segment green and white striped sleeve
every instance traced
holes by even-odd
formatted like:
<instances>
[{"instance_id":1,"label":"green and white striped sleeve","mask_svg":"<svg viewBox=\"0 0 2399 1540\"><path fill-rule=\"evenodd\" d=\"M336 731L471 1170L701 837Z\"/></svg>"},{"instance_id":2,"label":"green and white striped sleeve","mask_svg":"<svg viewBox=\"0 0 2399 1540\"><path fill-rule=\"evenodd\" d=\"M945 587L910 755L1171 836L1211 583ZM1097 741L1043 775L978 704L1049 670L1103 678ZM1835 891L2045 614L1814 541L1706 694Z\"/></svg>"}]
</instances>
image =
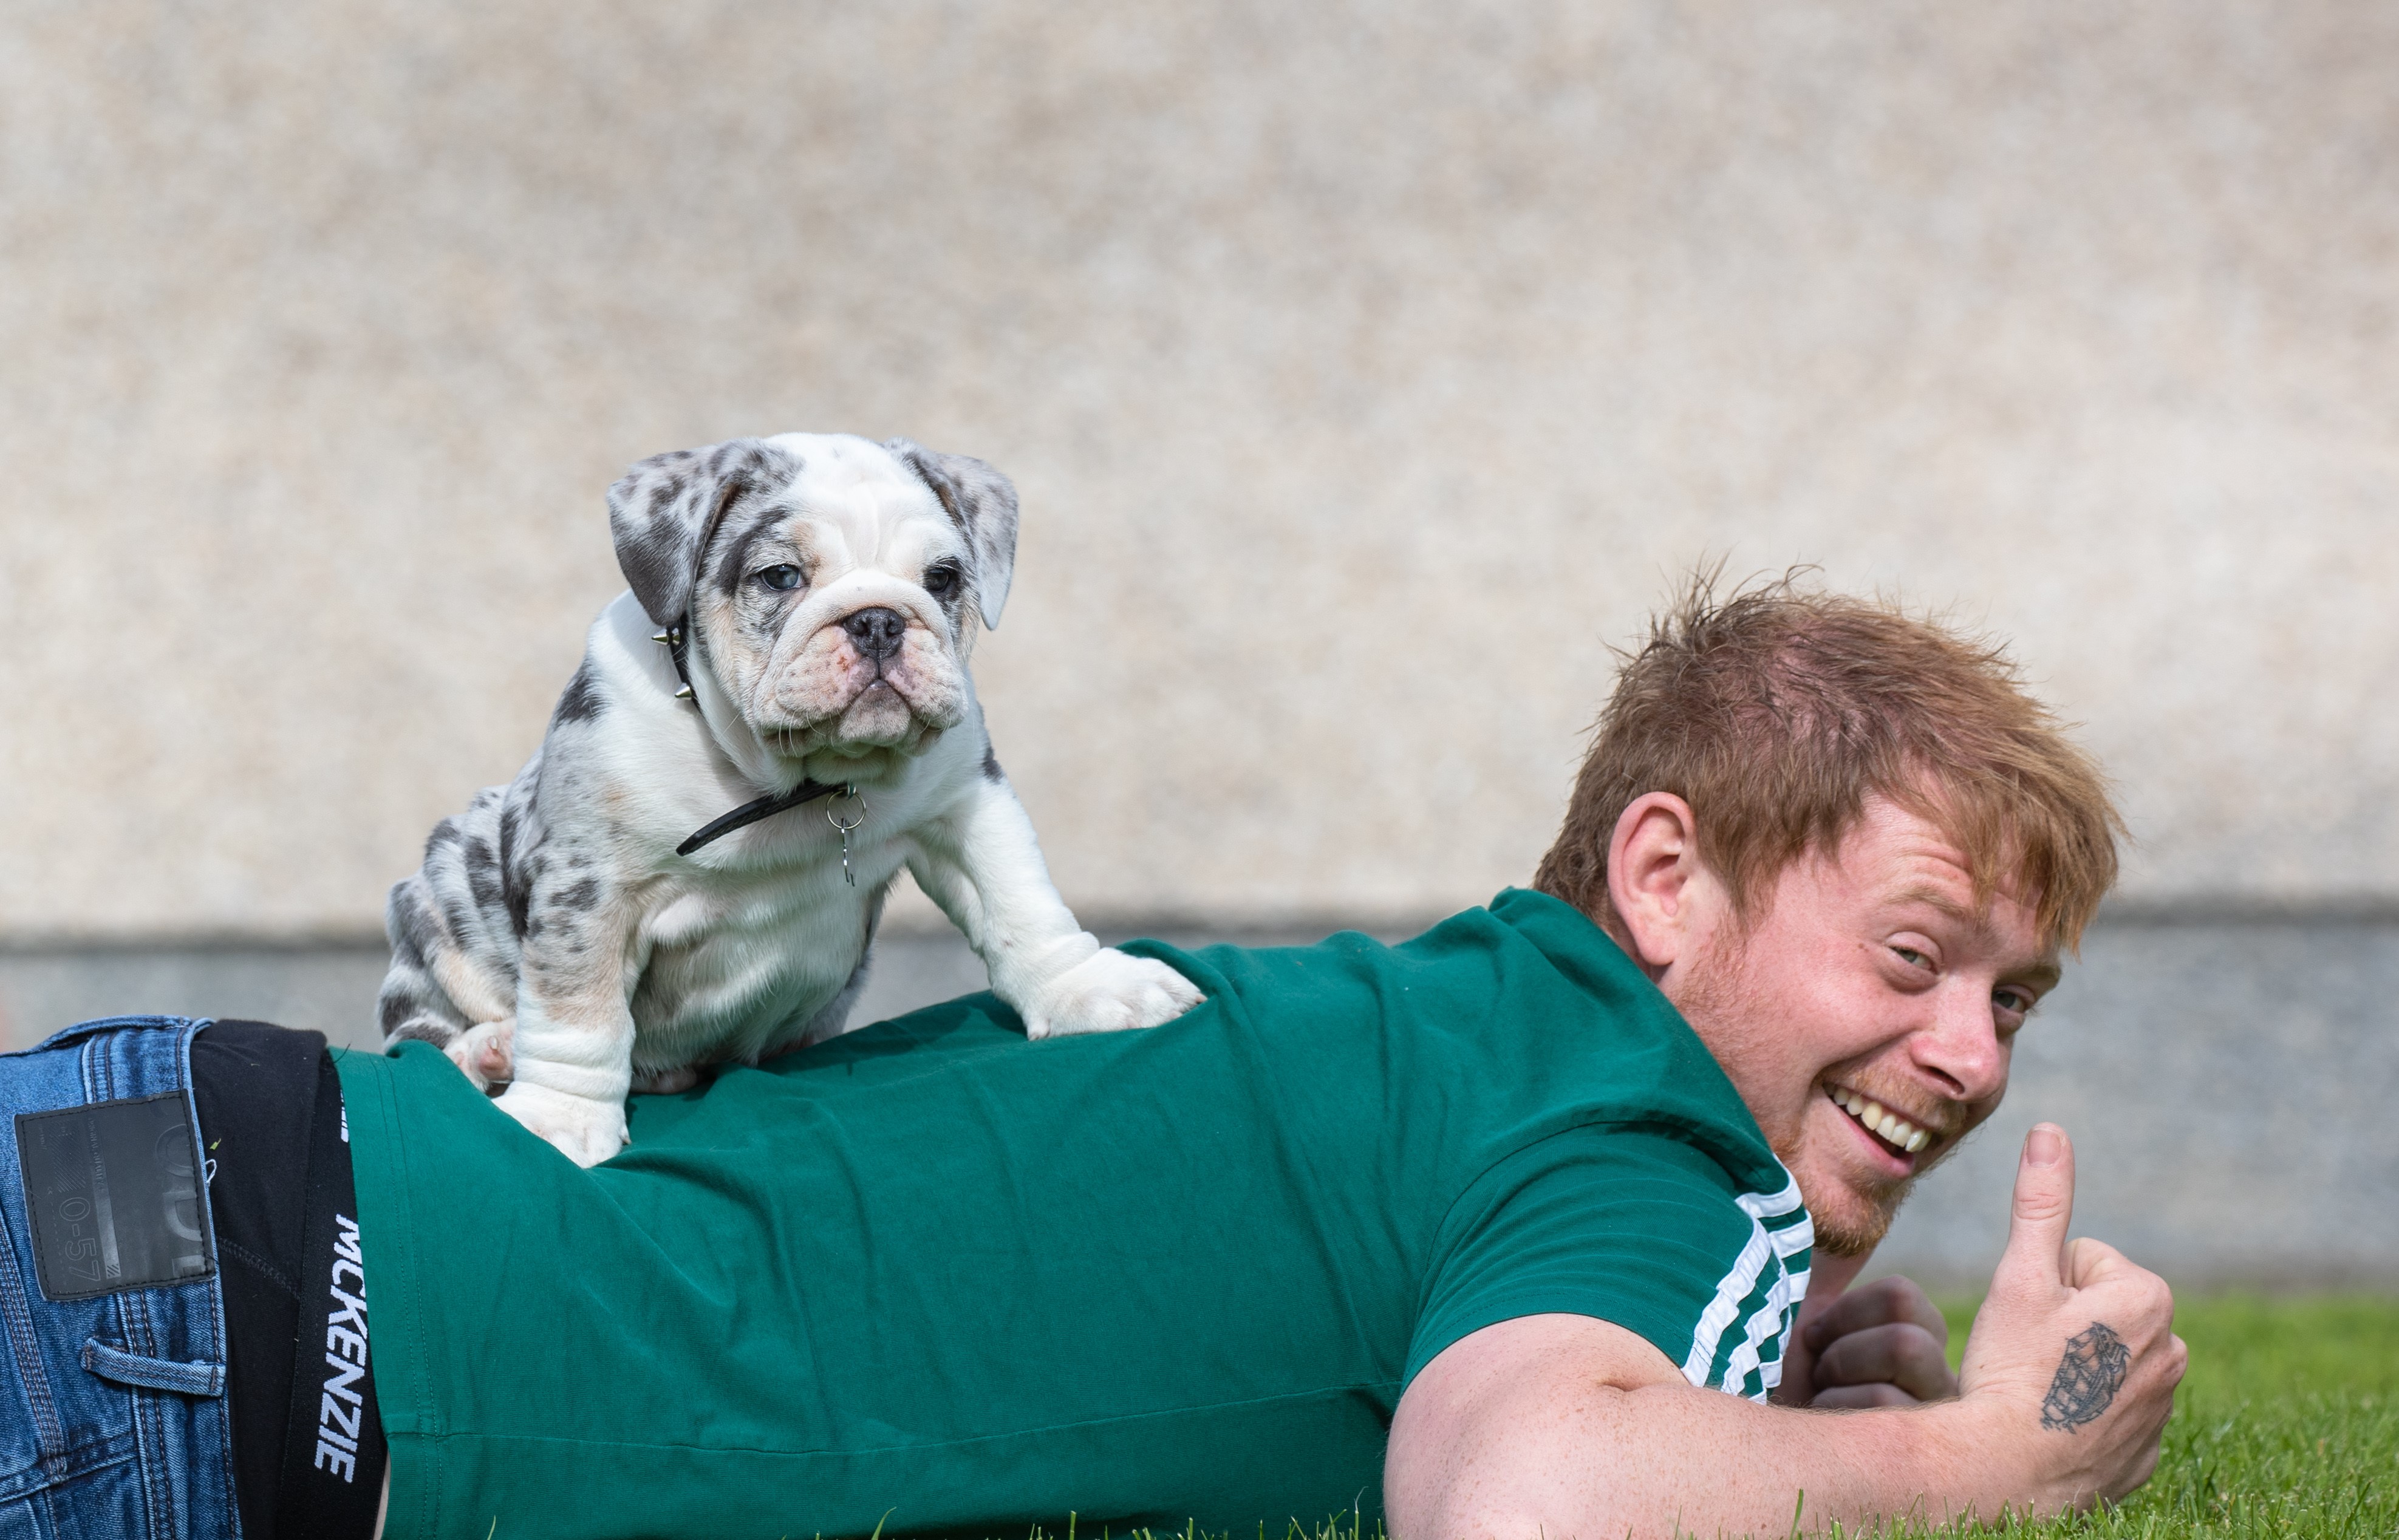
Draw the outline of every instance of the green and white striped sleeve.
<instances>
[{"instance_id":1,"label":"green and white striped sleeve","mask_svg":"<svg viewBox=\"0 0 2399 1540\"><path fill-rule=\"evenodd\" d=\"M1742 1193L1733 1201L1750 1222L1750 1232L1732 1265L1724 1273L1693 1331L1682 1366L1685 1378L1696 1387L1715 1387L1762 1401L1781 1383L1782 1348L1807 1290L1812 1252L1812 1226L1795 1181L1785 1171L1786 1184L1774 1194Z\"/></svg>"},{"instance_id":2,"label":"green and white striped sleeve","mask_svg":"<svg viewBox=\"0 0 2399 1540\"><path fill-rule=\"evenodd\" d=\"M1809 1218L1787 1171L1776 1192L1752 1192L1707 1153L1671 1128L1654 1126L1586 1126L1564 1131L1511 1155L1486 1171L1453 1206L1435 1243L1405 1371L1408 1380L1445 1346L1484 1327L1527 1315L1565 1312L1607 1320L1649 1340L1694 1385L1763 1400L1780 1381L1783 1344L1805 1292L1813 1238Z\"/></svg>"}]
</instances>

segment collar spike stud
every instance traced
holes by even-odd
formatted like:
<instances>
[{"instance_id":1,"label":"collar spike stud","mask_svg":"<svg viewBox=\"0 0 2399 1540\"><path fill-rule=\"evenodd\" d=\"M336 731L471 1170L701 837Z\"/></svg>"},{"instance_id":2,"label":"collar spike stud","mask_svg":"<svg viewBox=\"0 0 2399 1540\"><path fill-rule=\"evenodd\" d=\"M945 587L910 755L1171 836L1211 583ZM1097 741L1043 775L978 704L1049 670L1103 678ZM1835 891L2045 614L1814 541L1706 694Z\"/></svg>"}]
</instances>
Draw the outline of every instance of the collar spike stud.
<instances>
[{"instance_id":1,"label":"collar spike stud","mask_svg":"<svg viewBox=\"0 0 2399 1540\"><path fill-rule=\"evenodd\" d=\"M671 645L671 631L662 629L654 633L651 639L654 642L663 645Z\"/></svg>"},{"instance_id":2,"label":"collar spike stud","mask_svg":"<svg viewBox=\"0 0 2399 1540\"><path fill-rule=\"evenodd\" d=\"M686 683L681 686L674 694L674 698L684 700L693 700L695 696L692 686Z\"/></svg>"}]
</instances>

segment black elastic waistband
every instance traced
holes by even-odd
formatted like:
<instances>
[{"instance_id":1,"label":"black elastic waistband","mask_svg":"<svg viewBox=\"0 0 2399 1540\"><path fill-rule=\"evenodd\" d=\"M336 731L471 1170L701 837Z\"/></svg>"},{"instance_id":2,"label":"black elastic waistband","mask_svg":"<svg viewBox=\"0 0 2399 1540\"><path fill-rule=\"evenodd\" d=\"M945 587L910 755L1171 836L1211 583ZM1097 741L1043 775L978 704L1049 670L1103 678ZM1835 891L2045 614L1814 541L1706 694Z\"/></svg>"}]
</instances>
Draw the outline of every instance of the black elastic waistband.
<instances>
[{"instance_id":1,"label":"black elastic waistband","mask_svg":"<svg viewBox=\"0 0 2399 1540\"><path fill-rule=\"evenodd\" d=\"M218 1021L192 1042L193 1082L226 1310L236 1493L244 1532L255 1540L365 1540L372 1534L387 1455L373 1395L368 1343L365 1271L339 1083L322 1036L247 1021Z\"/></svg>"}]
</instances>

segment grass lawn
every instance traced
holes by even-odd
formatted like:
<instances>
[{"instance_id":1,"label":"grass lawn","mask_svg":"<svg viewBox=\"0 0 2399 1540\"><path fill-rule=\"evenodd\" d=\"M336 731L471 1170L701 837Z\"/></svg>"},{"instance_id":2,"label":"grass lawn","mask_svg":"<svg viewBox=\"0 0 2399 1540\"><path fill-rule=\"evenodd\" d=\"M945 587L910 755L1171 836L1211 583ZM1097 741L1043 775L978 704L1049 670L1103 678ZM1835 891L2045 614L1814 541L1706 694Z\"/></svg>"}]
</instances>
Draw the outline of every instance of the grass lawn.
<instances>
[{"instance_id":1,"label":"grass lawn","mask_svg":"<svg viewBox=\"0 0 2399 1540\"><path fill-rule=\"evenodd\" d=\"M2180 1301L2175 1323L2192 1353L2157 1471L2145 1488L2116 1508L2080 1518L2006 1528L2026 1540L2050 1535L2166 1540L2197 1537L2273 1540L2304 1535L2399 1540L2399 1299L2351 1297L2283 1300L2234 1296ZM2001 1526L1892 1526L1886 1535L1985 1534ZM1336 1522L1305 1540L1376 1540L1378 1527ZM1951 1309L1953 1359L1963 1343L1972 1304Z\"/></svg>"}]
</instances>

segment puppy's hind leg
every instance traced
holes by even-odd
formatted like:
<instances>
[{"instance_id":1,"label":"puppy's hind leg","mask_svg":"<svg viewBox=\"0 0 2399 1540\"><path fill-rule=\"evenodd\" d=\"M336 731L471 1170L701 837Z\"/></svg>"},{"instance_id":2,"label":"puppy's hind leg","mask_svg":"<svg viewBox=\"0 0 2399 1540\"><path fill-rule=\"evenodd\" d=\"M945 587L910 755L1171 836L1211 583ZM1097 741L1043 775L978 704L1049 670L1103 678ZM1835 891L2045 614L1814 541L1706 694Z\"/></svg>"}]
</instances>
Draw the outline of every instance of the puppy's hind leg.
<instances>
[{"instance_id":1,"label":"puppy's hind leg","mask_svg":"<svg viewBox=\"0 0 2399 1540\"><path fill-rule=\"evenodd\" d=\"M494 1096L513 1077L513 1020L485 1021L470 1025L427 1011L422 1004L386 1030L386 1046L407 1040L424 1041L440 1048L478 1090Z\"/></svg>"},{"instance_id":2,"label":"puppy's hind leg","mask_svg":"<svg viewBox=\"0 0 2399 1540\"><path fill-rule=\"evenodd\" d=\"M496 1096L514 1077L513 1059L515 1026L512 999L500 998L501 981L463 953L454 952L437 959L432 971L448 997L469 1021L457 1034L440 1046L478 1090Z\"/></svg>"},{"instance_id":3,"label":"puppy's hind leg","mask_svg":"<svg viewBox=\"0 0 2399 1540\"><path fill-rule=\"evenodd\" d=\"M420 1039L440 1047L479 1090L489 1093L512 1076L514 974L478 907L465 900L473 891L456 871L468 833L457 819L444 819L428 841L426 866L392 887L386 905L386 927L393 957L379 994L378 1015L386 1044ZM455 904L444 905L440 896L443 883L462 890ZM477 799L478 810L491 798L488 792Z\"/></svg>"},{"instance_id":4,"label":"puppy's hind leg","mask_svg":"<svg viewBox=\"0 0 2399 1540\"><path fill-rule=\"evenodd\" d=\"M386 1047L402 1041L423 1041L441 1049L478 1090L495 1096L512 1076L512 1020L485 1022L464 1028L457 1022L420 1011L407 1017L386 1033Z\"/></svg>"},{"instance_id":5,"label":"puppy's hind leg","mask_svg":"<svg viewBox=\"0 0 2399 1540\"><path fill-rule=\"evenodd\" d=\"M445 1053L477 1088L488 1095L497 1095L513 1077L513 1049L514 1023L513 1019L478 1023L443 1045Z\"/></svg>"}]
</instances>

